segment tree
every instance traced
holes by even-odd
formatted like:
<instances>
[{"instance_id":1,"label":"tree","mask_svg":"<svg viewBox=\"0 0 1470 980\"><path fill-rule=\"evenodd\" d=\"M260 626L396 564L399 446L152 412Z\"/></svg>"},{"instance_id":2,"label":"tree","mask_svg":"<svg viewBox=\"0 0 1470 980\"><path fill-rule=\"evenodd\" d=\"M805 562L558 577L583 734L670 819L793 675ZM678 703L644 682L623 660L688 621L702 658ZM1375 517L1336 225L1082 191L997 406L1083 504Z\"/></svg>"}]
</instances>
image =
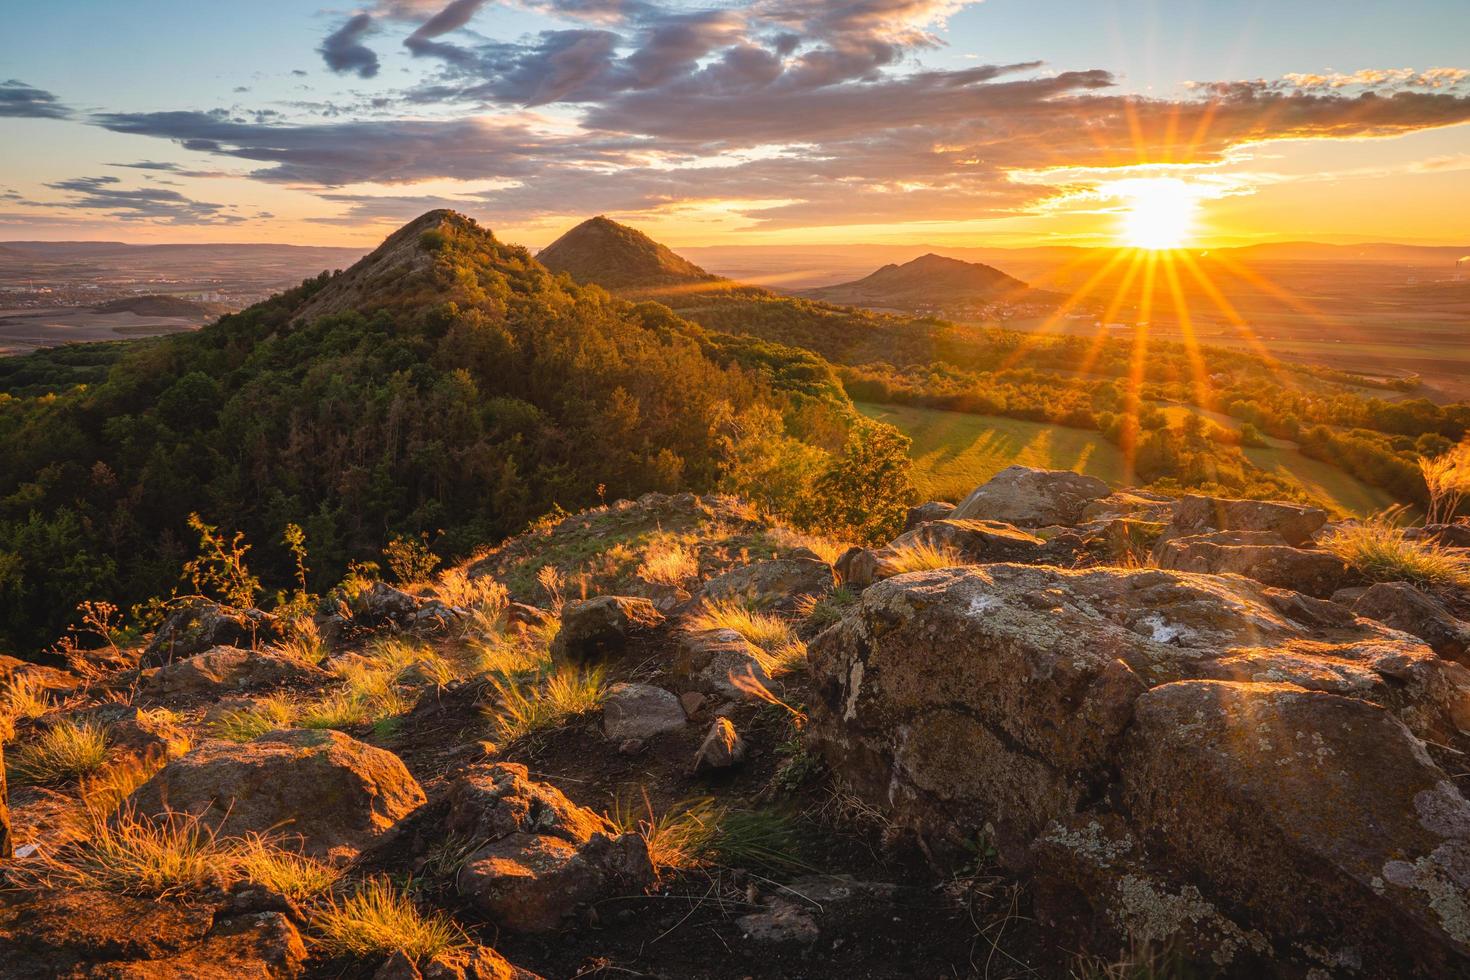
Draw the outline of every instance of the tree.
<instances>
[{"instance_id":1,"label":"tree","mask_svg":"<svg viewBox=\"0 0 1470 980\"><path fill-rule=\"evenodd\" d=\"M851 428L845 445L814 483L814 524L829 532L853 535L864 543L885 540L901 532L906 510L916 496L911 477L910 440L891 425L860 418Z\"/></svg>"}]
</instances>

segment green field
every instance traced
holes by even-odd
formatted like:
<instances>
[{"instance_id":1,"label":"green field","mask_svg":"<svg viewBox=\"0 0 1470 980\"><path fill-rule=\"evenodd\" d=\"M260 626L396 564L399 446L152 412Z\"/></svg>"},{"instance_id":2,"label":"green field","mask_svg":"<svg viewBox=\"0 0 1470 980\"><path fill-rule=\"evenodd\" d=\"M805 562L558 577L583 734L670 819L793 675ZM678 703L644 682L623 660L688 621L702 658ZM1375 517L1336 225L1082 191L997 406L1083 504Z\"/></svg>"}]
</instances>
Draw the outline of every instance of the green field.
<instances>
[{"instance_id":1,"label":"green field","mask_svg":"<svg viewBox=\"0 0 1470 980\"><path fill-rule=\"evenodd\" d=\"M1095 432L1056 425L908 406L858 402L856 406L865 416L891 423L913 440L914 480L922 498L957 501L1005 467L1014 464L1076 471L1096 476L1116 486L1125 481L1122 452ZM1245 450L1247 456L1257 467L1292 477L1329 505L1346 513L1362 515L1382 509L1395 501L1386 491L1366 485L1329 464L1307 458L1285 443L1269 448Z\"/></svg>"}]
</instances>

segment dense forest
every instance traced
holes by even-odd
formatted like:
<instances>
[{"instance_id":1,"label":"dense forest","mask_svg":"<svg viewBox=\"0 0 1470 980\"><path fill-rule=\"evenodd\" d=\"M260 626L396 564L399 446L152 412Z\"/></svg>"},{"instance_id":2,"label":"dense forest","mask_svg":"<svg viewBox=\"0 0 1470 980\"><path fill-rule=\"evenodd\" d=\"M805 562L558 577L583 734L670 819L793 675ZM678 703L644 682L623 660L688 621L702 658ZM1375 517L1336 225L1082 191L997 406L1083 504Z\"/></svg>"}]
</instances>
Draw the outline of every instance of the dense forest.
<instances>
[{"instance_id":1,"label":"dense forest","mask_svg":"<svg viewBox=\"0 0 1470 980\"><path fill-rule=\"evenodd\" d=\"M193 513L252 544L251 566L268 588L288 585L294 564L282 530L293 524L304 530L314 586L334 583L354 560L373 559L395 536L427 541L446 558L520 530L554 506L576 508L651 491L735 489L791 511L800 522L860 534L888 532L907 500L905 439L854 414L831 367L809 352L757 340L712 334L655 304L635 305L546 272L524 249L505 245L461 215L438 211L406 226L350 271L320 277L194 333L132 344L13 359L0 377L0 614L0 641L31 649L54 638L84 599L131 603L170 592L195 545L188 521ZM843 493L876 473L892 489L877 526L855 527Z\"/></svg>"}]
</instances>

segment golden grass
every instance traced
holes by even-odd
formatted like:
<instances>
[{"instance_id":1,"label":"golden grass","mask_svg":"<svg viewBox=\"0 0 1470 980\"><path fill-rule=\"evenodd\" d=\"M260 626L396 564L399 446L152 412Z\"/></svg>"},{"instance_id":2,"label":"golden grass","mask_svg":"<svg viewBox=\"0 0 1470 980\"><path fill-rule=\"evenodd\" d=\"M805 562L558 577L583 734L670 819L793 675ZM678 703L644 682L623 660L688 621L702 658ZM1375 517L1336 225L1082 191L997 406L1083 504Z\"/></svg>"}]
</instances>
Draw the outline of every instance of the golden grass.
<instances>
[{"instance_id":1,"label":"golden grass","mask_svg":"<svg viewBox=\"0 0 1470 980\"><path fill-rule=\"evenodd\" d=\"M846 610L858 601L858 595L846 586L839 586L830 594L819 599L813 596L802 596L797 604L797 613L811 626L816 629L824 629L840 620Z\"/></svg>"},{"instance_id":2,"label":"golden grass","mask_svg":"<svg viewBox=\"0 0 1470 980\"><path fill-rule=\"evenodd\" d=\"M491 576L485 575L471 578L466 567L459 567L445 570L434 590L447 605L462 609L494 613L504 608L508 602L508 593L505 587Z\"/></svg>"},{"instance_id":3,"label":"golden grass","mask_svg":"<svg viewBox=\"0 0 1470 980\"><path fill-rule=\"evenodd\" d=\"M94 815L84 835L43 860L43 873L81 887L160 897L226 886L238 878L240 841L221 837L195 816L173 813L154 818L142 817L127 807L111 818Z\"/></svg>"},{"instance_id":4,"label":"golden grass","mask_svg":"<svg viewBox=\"0 0 1470 980\"><path fill-rule=\"evenodd\" d=\"M768 536L779 547L790 550L805 548L813 552L829 564L835 564L839 557L852 546L851 542L835 539L812 533L798 531L782 527L776 527L769 531Z\"/></svg>"},{"instance_id":5,"label":"golden grass","mask_svg":"<svg viewBox=\"0 0 1470 980\"><path fill-rule=\"evenodd\" d=\"M891 545L885 550L884 565L888 568L895 569L894 574L899 574L953 567L965 564L963 556L953 549L944 545L933 545L927 542L917 541Z\"/></svg>"},{"instance_id":6,"label":"golden grass","mask_svg":"<svg viewBox=\"0 0 1470 980\"><path fill-rule=\"evenodd\" d=\"M145 757L128 754L81 778L79 784L79 794L90 817L98 820L114 813L133 792L161 769L167 763L167 757L159 752Z\"/></svg>"},{"instance_id":7,"label":"golden grass","mask_svg":"<svg viewBox=\"0 0 1470 980\"><path fill-rule=\"evenodd\" d=\"M278 695L263 698L244 708L227 710L214 721L210 730L215 737L236 742L249 742L267 733L292 727L296 716L296 707L287 699Z\"/></svg>"},{"instance_id":8,"label":"golden grass","mask_svg":"<svg viewBox=\"0 0 1470 980\"><path fill-rule=\"evenodd\" d=\"M355 892L341 899L334 898L312 918L312 923L317 934L316 943L330 956L347 956L363 959L387 956L400 951L417 963L449 950L469 946L469 940L461 928L443 912L421 913L408 896L384 879L372 879Z\"/></svg>"},{"instance_id":9,"label":"golden grass","mask_svg":"<svg viewBox=\"0 0 1470 980\"><path fill-rule=\"evenodd\" d=\"M52 707L52 702L42 682L32 675L14 675L0 694L0 719L10 723L21 720L33 720L42 716Z\"/></svg>"},{"instance_id":10,"label":"golden grass","mask_svg":"<svg viewBox=\"0 0 1470 980\"><path fill-rule=\"evenodd\" d=\"M522 680L495 678L490 682L501 703L487 713L497 742L505 743L559 727L571 718L596 709L606 697L605 674L600 668L585 672L574 668L562 667L542 680L537 678Z\"/></svg>"},{"instance_id":11,"label":"golden grass","mask_svg":"<svg viewBox=\"0 0 1470 980\"><path fill-rule=\"evenodd\" d=\"M244 878L297 902L312 898L328 890L338 880L339 872L330 866L307 856L284 849L269 839L258 835L252 835L245 838L239 847L238 868Z\"/></svg>"},{"instance_id":12,"label":"golden grass","mask_svg":"<svg viewBox=\"0 0 1470 980\"><path fill-rule=\"evenodd\" d=\"M1360 524L1340 526L1320 541L1322 547L1340 558L1349 566L1370 580L1379 582L1402 581L1430 589L1470 589L1470 556L1450 549L1434 540L1406 538L1403 530L1393 524L1391 514L1368 519Z\"/></svg>"},{"instance_id":13,"label":"golden grass","mask_svg":"<svg viewBox=\"0 0 1470 980\"><path fill-rule=\"evenodd\" d=\"M720 600L706 603L690 618L688 625L691 630L730 629L739 634L758 650L757 659L769 677L788 672L805 660L806 647L796 636L789 624L776 615L759 611L737 600Z\"/></svg>"},{"instance_id":14,"label":"golden grass","mask_svg":"<svg viewBox=\"0 0 1470 980\"><path fill-rule=\"evenodd\" d=\"M105 727L98 723L63 720L50 728L36 734L18 748L9 764L9 773L14 782L43 785L59 783L95 772L103 766L107 758L107 736Z\"/></svg>"},{"instance_id":15,"label":"golden grass","mask_svg":"<svg viewBox=\"0 0 1470 980\"><path fill-rule=\"evenodd\" d=\"M317 664L326 656L327 650L316 624L310 616L300 616L291 622L288 637L277 646L277 650L285 656L303 663Z\"/></svg>"},{"instance_id":16,"label":"golden grass","mask_svg":"<svg viewBox=\"0 0 1470 980\"><path fill-rule=\"evenodd\" d=\"M680 541L672 538L652 541L645 547L642 560L635 573L647 582L671 586L677 586L698 575L698 559L696 551Z\"/></svg>"},{"instance_id":17,"label":"golden grass","mask_svg":"<svg viewBox=\"0 0 1470 980\"><path fill-rule=\"evenodd\" d=\"M1460 506L1470 493L1470 436L1464 441L1436 458L1420 458L1419 467L1428 491L1429 501L1425 523L1448 523L1453 519Z\"/></svg>"},{"instance_id":18,"label":"golden grass","mask_svg":"<svg viewBox=\"0 0 1470 980\"><path fill-rule=\"evenodd\" d=\"M655 815L645 789L641 797L641 804L620 799L606 816L620 833L636 833L644 839L655 871L691 869L706 864L712 852L726 811L710 797L678 802L661 816Z\"/></svg>"}]
</instances>

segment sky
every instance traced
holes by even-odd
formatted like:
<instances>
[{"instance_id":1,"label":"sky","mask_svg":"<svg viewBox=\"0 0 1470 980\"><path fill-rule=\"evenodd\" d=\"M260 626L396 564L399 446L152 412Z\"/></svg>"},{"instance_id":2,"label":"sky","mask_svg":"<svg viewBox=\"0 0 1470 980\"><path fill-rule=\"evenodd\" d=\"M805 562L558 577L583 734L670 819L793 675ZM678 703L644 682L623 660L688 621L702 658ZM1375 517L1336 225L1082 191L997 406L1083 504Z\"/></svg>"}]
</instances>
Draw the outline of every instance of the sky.
<instances>
[{"instance_id":1,"label":"sky","mask_svg":"<svg viewBox=\"0 0 1470 980\"><path fill-rule=\"evenodd\" d=\"M0 240L245 241L366 246L431 207L455 207L510 241L540 247L581 219L601 212L677 245L887 242L965 245L1114 244L1164 210L1169 239L1201 247L1281 240L1470 245L1470 4L1462 0L1290 0L759 0L737 3L642 0L368 0L355 8L286 0L0 1Z\"/></svg>"}]
</instances>

